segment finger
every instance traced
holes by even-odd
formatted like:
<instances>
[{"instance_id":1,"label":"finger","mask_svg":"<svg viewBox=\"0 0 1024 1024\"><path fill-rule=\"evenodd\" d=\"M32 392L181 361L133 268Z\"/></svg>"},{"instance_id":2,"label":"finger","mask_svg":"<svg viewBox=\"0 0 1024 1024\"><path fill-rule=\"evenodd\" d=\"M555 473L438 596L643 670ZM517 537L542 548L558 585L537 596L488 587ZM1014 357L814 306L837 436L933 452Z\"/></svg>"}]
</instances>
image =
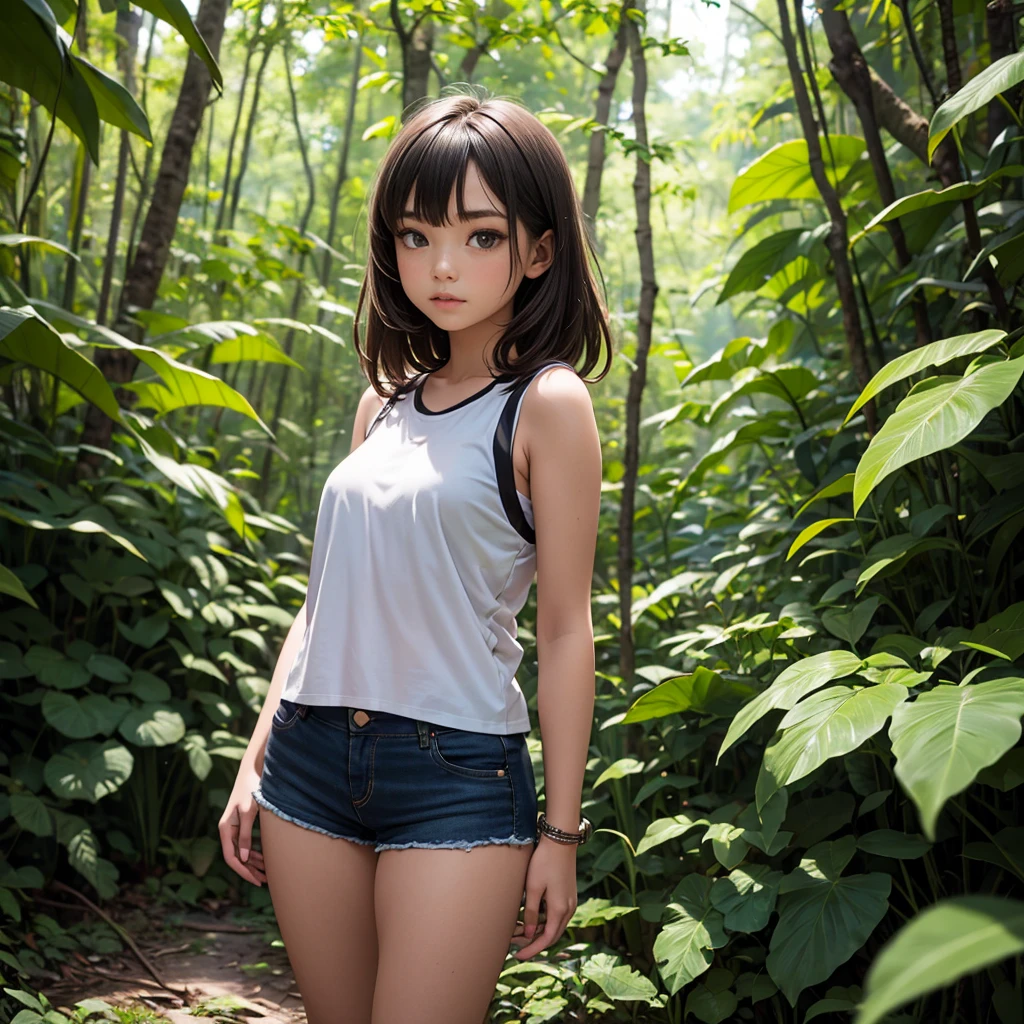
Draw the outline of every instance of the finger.
<instances>
[{"instance_id":1,"label":"finger","mask_svg":"<svg viewBox=\"0 0 1024 1024\"><path fill-rule=\"evenodd\" d=\"M517 959L522 960L528 959L538 952L546 948L555 941L560 933L556 922L553 918L546 925L543 932L529 945L519 950L514 954Z\"/></svg>"},{"instance_id":2,"label":"finger","mask_svg":"<svg viewBox=\"0 0 1024 1024\"><path fill-rule=\"evenodd\" d=\"M537 927L540 910L540 904L545 890L527 890L523 916L525 936L532 939Z\"/></svg>"},{"instance_id":3,"label":"finger","mask_svg":"<svg viewBox=\"0 0 1024 1024\"><path fill-rule=\"evenodd\" d=\"M240 811L239 818L239 828L237 838L238 855L242 862L247 862L250 855L252 844L252 827L257 811L257 806L254 802L250 807Z\"/></svg>"},{"instance_id":4,"label":"finger","mask_svg":"<svg viewBox=\"0 0 1024 1024\"><path fill-rule=\"evenodd\" d=\"M219 828L222 852L226 865L241 877L252 884L259 886L266 881L266 877L262 870L252 870L239 859L235 839L235 830L237 826L229 819L221 822Z\"/></svg>"}]
</instances>

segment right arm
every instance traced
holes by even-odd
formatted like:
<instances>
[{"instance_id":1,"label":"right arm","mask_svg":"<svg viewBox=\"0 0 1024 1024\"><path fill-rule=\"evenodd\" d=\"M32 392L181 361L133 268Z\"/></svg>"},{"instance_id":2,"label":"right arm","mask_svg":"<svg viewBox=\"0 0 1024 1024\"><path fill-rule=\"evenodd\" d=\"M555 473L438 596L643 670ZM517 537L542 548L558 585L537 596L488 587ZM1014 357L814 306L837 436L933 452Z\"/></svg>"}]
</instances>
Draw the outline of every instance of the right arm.
<instances>
[{"instance_id":1,"label":"right arm","mask_svg":"<svg viewBox=\"0 0 1024 1024\"><path fill-rule=\"evenodd\" d=\"M277 660L269 689L246 750L241 760L232 791L218 827L225 862L241 877L257 885L266 880L262 853L251 849L252 825L259 808L252 796L262 774L264 755L273 717L279 705L285 681L303 641L306 623L306 606L304 602L290 627ZM368 427L381 408L382 401L372 387L367 387L359 402L353 424L350 453L363 442Z\"/></svg>"}]
</instances>

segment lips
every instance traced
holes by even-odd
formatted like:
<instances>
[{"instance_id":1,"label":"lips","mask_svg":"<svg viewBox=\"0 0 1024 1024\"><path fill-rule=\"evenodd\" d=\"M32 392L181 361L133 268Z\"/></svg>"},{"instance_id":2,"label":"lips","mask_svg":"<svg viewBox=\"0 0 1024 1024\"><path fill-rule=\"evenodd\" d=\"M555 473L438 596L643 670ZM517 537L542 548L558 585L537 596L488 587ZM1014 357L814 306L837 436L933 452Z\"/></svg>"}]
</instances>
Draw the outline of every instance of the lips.
<instances>
[{"instance_id":1,"label":"lips","mask_svg":"<svg viewBox=\"0 0 1024 1024\"><path fill-rule=\"evenodd\" d=\"M457 297L446 293L441 293L431 297L432 301L455 302L460 302L464 301Z\"/></svg>"}]
</instances>

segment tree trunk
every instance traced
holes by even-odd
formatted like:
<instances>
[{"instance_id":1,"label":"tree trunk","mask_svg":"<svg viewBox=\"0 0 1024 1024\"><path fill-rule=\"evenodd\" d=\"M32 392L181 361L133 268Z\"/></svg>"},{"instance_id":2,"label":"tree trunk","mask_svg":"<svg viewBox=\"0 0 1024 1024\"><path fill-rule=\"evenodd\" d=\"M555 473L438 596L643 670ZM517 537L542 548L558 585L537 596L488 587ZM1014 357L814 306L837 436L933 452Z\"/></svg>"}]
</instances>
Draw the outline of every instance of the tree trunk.
<instances>
[{"instance_id":1,"label":"tree trunk","mask_svg":"<svg viewBox=\"0 0 1024 1024\"><path fill-rule=\"evenodd\" d=\"M582 210L592 244L600 252L595 220L599 206L606 148L604 131L594 131L590 133L587 170L582 200ZM605 62L606 70L599 83L594 120L603 127L608 125L611 106L619 72L625 56L626 49L627 11L633 7L633 0L625 0L620 11L620 20L614 43Z\"/></svg>"},{"instance_id":2,"label":"tree trunk","mask_svg":"<svg viewBox=\"0 0 1024 1024\"><path fill-rule=\"evenodd\" d=\"M137 251L126 275L115 328L133 340L140 341L144 332L126 317L129 308L148 310L153 307L174 236L192 154L211 84L210 71L190 49L185 73L162 153L160 165ZM219 52L229 0L202 0L194 23L216 59ZM102 375L115 386L129 382L138 363L132 352L122 349L97 349L95 362ZM95 406L89 405L81 438L82 444L109 449L113 422ZM102 459L81 449L76 469L80 476L95 472ZM118 399L125 403L132 401L129 393L117 387Z\"/></svg>"},{"instance_id":3,"label":"tree trunk","mask_svg":"<svg viewBox=\"0 0 1024 1024\"><path fill-rule=\"evenodd\" d=\"M231 186L235 146L243 112L252 58L261 36L261 18L263 7L262 3L256 12L255 23L252 36L247 44L235 115L229 137L221 198L214 229L215 236L222 229L228 204Z\"/></svg>"},{"instance_id":4,"label":"tree trunk","mask_svg":"<svg viewBox=\"0 0 1024 1024\"><path fill-rule=\"evenodd\" d=\"M990 64L1017 51L1017 44L1015 38L1015 10L1013 0L992 0L986 7L986 32L990 46ZM987 115L988 143L989 147L997 136L1012 123L1011 115L999 100L994 100L988 104ZM1021 88L1019 84L1005 94L1005 99L1016 111L1020 108Z\"/></svg>"},{"instance_id":5,"label":"tree trunk","mask_svg":"<svg viewBox=\"0 0 1024 1024\"><path fill-rule=\"evenodd\" d=\"M273 49L274 42L273 38L266 38L264 45L264 51L256 74L252 101L247 121L239 163L239 169L233 185L228 218L228 229L234 228L243 181L247 169L252 137L258 113L263 76Z\"/></svg>"},{"instance_id":6,"label":"tree trunk","mask_svg":"<svg viewBox=\"0 0 1024 1024\"><path fill-rule=\"evenodd\" d=\"M843 315L843 326L852 368L859 385L863 389L871 379L871 374L848 255L848 239L845 214L835 189L826 176L819 137L819 128L812 109L790 25L787 0L777 0L782 41L793 87L795 101L807 146L811 174L830 216L831 228L826 245L832 257L835 278ZM864 408L869 430L875 432L875 406L870 401ZM808 67L807 72L810 78L815 69ZM797 3L797 17L803 16Z\"/></svg>"},{"instance_id":7,"label":"tree trunk","mask_svg":"<svg viewBox=\"0 0 1024 1024\"><path fill-rule=\"evenodd\" d=\"M130 140L128 131L122 130L120 134L118 165L101 286L95 321L99 324L106 324L114 272L117 259L117 251L126 190ZM125 89L133 96L135 91L134 68L136 57L141 16L133 11L118 9L116 21L117 33L123 41L118 53L118 61L123 77Z\"/></svg>"},{"instance_id":8,"label":"tree trunk","mask_svg":"<svg viewBox=\"0 0 1024 1024\"><path fill-rule=\"evenodd\" d=\"M402 104L401 120L403 124L428 97L428 81L432 62L433 25L427 14L421 14L409 30L402 21L398 0L391 0L389 9L392 23L401 45L403 69Z\"/></svg>"},{"instance_id":9,"label":"tree trunk","mask_svg":"<svg viewBox=\"0 0 1024 1024\"><path fill-rule=\"evenodd\" d=\"M648 142L646 115L647 66L639 27L630 19L623 16L624 37L629 49L633 77L632 114L638 148L633 185L636 219L635 235L640 267L641 284L637 323L637 342L634 360L635 367L630 374L626 401L622 483L618 529L618 568L620 635L619 674L627 691L632 687L635 667L631 611L634 550L635 491L638 477L641 409L652 333L654 307L658 289L655 271L650 214L651 192L651 164L643 158Z\"/></svg>"},{"instance_id":10,"label":"tree trunk","mask_svg":"<svg viewBox=\"0 0 1024 1024\"><path fill-rule=\"evenodd\" d=\"M867 63L851 28L845 10L836 10L833 0L821 10L821 20L832 54L832 59L829 66L835 79L854 104L867 145L869 157L883 206L892 204L897 197L875 113L871 87L871 78ZM916 345L920 346L933 340L924 296L918 289L912 303L916 336ZM905 267L912 261L900 220L891 220L885 225L890 235L900 269Z\"/></svg>"}]
</instances>

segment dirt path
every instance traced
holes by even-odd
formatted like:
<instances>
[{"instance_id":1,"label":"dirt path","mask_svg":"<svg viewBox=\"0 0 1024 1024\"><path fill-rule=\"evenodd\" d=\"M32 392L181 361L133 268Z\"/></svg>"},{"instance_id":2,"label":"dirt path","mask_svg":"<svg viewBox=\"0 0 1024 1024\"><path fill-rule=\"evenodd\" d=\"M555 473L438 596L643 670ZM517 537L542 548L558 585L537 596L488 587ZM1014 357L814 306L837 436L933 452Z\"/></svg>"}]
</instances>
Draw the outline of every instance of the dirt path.
<instances>
[{"instance_id":1,"label":"dirt path","mask_svg":"<svg viewBox=\"0 0 1024 1024\"><path fill-rule=\"evenodd\" d=\"M194 909L176 913L139 901L134 907L121 905L104 910L131 935L141 957L127 946L120 953L104 956L73 952L61 970L62 977L41 987L56 1009L69 1014L77 1001L97 997L123 1009L145 1007L177 1024L201 1018L249 1024L305 1024L306 1020L284 949L270 946L275 933L257 918L240 924L226 912L218 913ZM68 905L67 913L78 910Z\"/></svg>"}]
</instances>

